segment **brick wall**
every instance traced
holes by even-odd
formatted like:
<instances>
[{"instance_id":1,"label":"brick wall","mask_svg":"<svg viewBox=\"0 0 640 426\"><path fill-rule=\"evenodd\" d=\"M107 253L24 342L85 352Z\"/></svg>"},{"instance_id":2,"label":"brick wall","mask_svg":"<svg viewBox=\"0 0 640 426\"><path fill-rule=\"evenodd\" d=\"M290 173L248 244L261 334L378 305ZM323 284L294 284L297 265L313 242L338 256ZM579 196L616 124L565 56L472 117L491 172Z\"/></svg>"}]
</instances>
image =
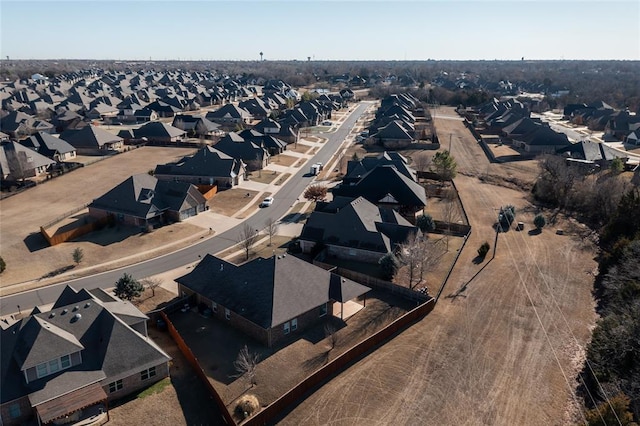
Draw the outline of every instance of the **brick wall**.
<instances>
[{"instance_id":1,"label":"brick wall","mask_svg":"<svg viewBox=\"0 0 640 426\"><path fill-rule=\"evenodd\" d=\"M123 386L121 390L111 393L109 391L109 384L115 381L113 378L108 378L102 381L101 384L108 397L108 401L113 401L145 388L169 376L169 369L168 362L164 362L155 366L156 370L156 375L145 380L141 380L141 371L135 373L127 377L121 378Z\"/></svg>"},{"instance_id":2,"label":"brick wall","mask_svg":"<svg viewBox=\"0 0 640 426\"><path fill-rule=\"evenodd\" d=\"M0 406L0 416L1 422L3 426L10 426L24 424L28 420L34 416L34 412L27 396L11 401L4 404ZM10 411L10 407L14 405L14 404L18 404L20 408L20 416L15 418L11 418Z\"/></svg>"}]
</instances>

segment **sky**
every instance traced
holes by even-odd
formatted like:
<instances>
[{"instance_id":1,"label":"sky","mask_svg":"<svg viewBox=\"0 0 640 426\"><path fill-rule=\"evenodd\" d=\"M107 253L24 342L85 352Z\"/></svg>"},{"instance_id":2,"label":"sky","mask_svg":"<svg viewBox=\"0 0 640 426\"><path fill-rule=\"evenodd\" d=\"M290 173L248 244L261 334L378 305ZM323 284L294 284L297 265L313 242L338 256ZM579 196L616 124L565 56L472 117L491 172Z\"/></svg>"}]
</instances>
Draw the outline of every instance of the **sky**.
<instances>
[{"instance_id":1,"label":"sky","mask_svg":"<svg viewBox=\"0 0 640 426\"><path fill-rule=\"evenodd\" d=\"M0 0L0 52L2 59L79 59L146 60L258 60L262 51L264 60L385 60L520 60L589 59L640 60L640 1L516 0L500 1L478 0L415 0L411 1L303 0L218 1L92 0L60 1Z\"/></svg>"}]
</instances>

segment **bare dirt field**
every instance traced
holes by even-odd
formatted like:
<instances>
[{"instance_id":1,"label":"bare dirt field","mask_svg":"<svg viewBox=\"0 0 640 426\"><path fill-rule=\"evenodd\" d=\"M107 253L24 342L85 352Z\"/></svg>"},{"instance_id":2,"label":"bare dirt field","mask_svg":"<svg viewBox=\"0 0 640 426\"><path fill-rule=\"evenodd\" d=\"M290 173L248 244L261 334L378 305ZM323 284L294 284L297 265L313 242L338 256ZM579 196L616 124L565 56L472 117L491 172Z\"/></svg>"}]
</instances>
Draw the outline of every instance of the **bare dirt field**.
<instances>
[{"instance_id":1,"label":"bare dirt field","mask_svg":"<svg viewBox=\"0 0 640 426\"><path fill-rule=\"evenodd\" d=\"M326 384L284 417L280 424L353 425L419 424L430 425L456 424L549 425L570 424L581 419L576 417L575 380L584 346L589 339L596 318L591 290L593 285L594 253L590 243L571 233L556 235L552 226L538 235L529 232L536 209L528 203L527 193L507 186L483 183L476 177L485 174L487 169L500 178L509 174L523 180L532 179L532 169L519 163L502 170L500 164L490 164L473 138L450 111L447 118L436 118L436 124L441 140L445 129L461 137L453 143L452 152L458 161L460 173L456 182L473 230L441 299L431 314ZM511 203L517 207L517 221L525 222L526 230L519 232L513 230L499 235L496 258L492 259L491 254L480 264L476 258L476 250L483 241L489 240L493 251L497 207ZM554 226L567 227L562 221Z\"/></svg>"},{"instance_id":2,"label":"bare dirt field","mask_svg":"<svg viewBox=\"0 0 640 426\"><path fill-rule=\"evenodd\" d=\"M145 173L157 164L172 161L192 153L194 149L176 148L144 147L117 155L71 172L1 201L0 206L0 253L7 264L7 270L3 273L2 286L38 278L49 272L68 265L71 261L71 252L75 246L68 243L52 248L48 247L44 239L39 233L39 227L100 196L133 174ZM85 265L89 264L94 256L104 260L112 259L98 247L85 244L81 246L85 252ZM182 230L178 224L173 230L173 236L181 235Z\"/></svg>"}]
</instances>

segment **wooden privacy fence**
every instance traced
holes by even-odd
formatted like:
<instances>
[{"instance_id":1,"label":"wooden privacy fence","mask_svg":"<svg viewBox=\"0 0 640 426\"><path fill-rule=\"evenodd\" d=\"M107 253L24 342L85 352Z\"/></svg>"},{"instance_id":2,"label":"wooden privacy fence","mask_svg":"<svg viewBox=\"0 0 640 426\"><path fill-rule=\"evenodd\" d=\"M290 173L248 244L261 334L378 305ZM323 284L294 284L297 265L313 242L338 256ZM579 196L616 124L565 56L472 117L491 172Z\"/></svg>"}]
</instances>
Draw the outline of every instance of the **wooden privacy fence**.
<instances>
[{"instance_id":1,"label":"wooden privacy fence","mask_svg":"<svg viewBox=\"0 0 640 426\"><path fill-rule=\"evenodd\" d=\"M433 310L436 301L432 298L425 303L418 306L376 333L351 348L308 376L279 398L252 417L243 422L242 426L257 426L270 424L285 410L291 408L301 402L307 393L315 388L331 377L343 371L350 365L372 349L382 344L399 332L421 319Z\"/></svg>"},{"instance_id":2,"label":"wooden privacy fence","mask_svg":"<svg viewBox=\"0 0 640 426\"><path fill-rule=\"evenodd\" d=\"M364 285L387 291L393 294L399 295L410 300L421 303L430 299L431 297L422 293L413 290L393 283L388 281L383 280L361 273L340 267L336 267L334 272L341 276L358 282Z\"/></svg>"},{"instance_id":3,"label":"wooden privacy fence","mask_svg":"<svg viewBox=\"0 0 640 426\"><path fill-rule=\"evenodd\" d=\"M100 219L97 219L85 224L73 228L66 231L60 232L50 235L44 227L40 227L40 231L50 245L53 246L81 236L100 228L108 223L108 218L104 218Z\"/></svg>"},{"instance_id":4,"label":"wooden privacy fence","mask_svg":"<svg viewBox=\"0 0 640 426\"><path fill-rule=\"evenodd\" d=\"M229 425L234 425L236 424L223 401L209 380L207 376L194 355L182 338L175 327L164 312L160 312L160 314L167 325L168 331L180 350L194 370L207 389L210 395L216 403L222 414L223 421Z\"/></svg>"}]
</instances>

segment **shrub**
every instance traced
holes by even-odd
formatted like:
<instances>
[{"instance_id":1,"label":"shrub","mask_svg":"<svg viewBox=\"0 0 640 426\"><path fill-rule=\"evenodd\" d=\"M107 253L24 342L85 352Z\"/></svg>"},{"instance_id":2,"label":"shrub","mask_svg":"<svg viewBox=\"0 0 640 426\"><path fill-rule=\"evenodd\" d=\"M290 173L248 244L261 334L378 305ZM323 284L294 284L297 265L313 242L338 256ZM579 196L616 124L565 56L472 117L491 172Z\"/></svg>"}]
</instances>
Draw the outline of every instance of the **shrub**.
<instances>
[{"instance_id":1,"label":"shrub","mask_svg":"<svg viewBox=\"0 0 640 426\"><path fill-rule=\"evenodd\" d=\"M546 221L545 217L541 214L537 214L539 215L536 215L533 222L535 226L538 230L540 230L546 225Z\"/></svg>"},{"instance_id":2,"label":"shrub","mask_svg":"<svg viewBox=\"0 0 640 426\"><path fill-rule=\"evenodd\" d=\"M2 273L6 268L6 263L2 257L0 257L0 273Z\"/></svg>"},{"instance_id":3,"label":"shrub","mask_svg":"<svg viewBox=\"0 0 640 426\"><path fill-rule=\"evenodd\" d=\"M421 215L417 218L416 223L417 227L424 233L425 232L430 232L434 231L436 227L435 223L433 219L430 215L426 214L422 214L424 215Z\"/></svg>"},{"instance_id":4,"label":"shrub","mask_svg":"<svg viewBox=\"0 0 640 426\"><path fill-rule=\"evenodd\" d=\"M382 278L389 281L393 279L398 270L399 266L399 261L393 253L388 253L380 258L379 262L378 262L381 268L381 272Z\"/></svg>"},{"instance_id":5,"label":"shrub","mask_svg":"<svg viewBox=\"0 0 640 426\"><path fill-rule=\"evenodd\" d=\"M490 245L486 240L480 247L477 251L479 257L484 258L488 253L490 249Z\"/></svg>"},{"instance_id":6,"label":"shrub","mask_svg":"<svg viewBox=\"0 0 640 426\"><path fill-rule=\"evenodd\" d=\"M259 402L256 396L249 394L243 396L239 399L237 404L235 408L235 412L238 417L244 419L249 417L259 410L259 406L260 408Z\"/></svg>"}]
</instances>

